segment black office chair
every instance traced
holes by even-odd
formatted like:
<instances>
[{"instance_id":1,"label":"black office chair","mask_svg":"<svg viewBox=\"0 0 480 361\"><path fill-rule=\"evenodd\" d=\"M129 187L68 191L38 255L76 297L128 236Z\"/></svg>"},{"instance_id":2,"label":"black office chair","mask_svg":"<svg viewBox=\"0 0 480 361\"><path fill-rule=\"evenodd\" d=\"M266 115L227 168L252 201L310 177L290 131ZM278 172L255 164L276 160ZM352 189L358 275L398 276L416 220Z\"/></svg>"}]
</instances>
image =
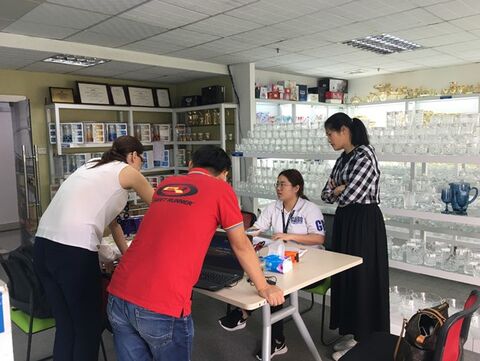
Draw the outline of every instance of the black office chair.
<instances>
[{"instance_id":1,"label":"black office chair","mask_svg":"<svg viewBox=\"0 0 480 361\"><path fill-rule=\"evenodd\" d=\"M303 291L311 293L311 301L310 306L306 309L300 312L300 315L310 311L313 307L315 303L314 295L318 295L322 296L321 324L321 340L322 344L326 346L330 345L340 339L341 337L336 337L331 340L327 341L325 339L325 327L326 295L328 291L331 287L331 278L329 277L313 285L303 289ZM332 238L334 215L330 214L324 214L325 238L324 245L327 250L331 249L332 242Z\"/></svg>"},{"instance_id":2,"label":"black office chair","mask_svg":"<svg viewBox=\"0 0 480 361\"><path fill-rule=\"evenodd\" d=\"M247 229L253 226L257 219L257 217L254 213L247 211L243 211L242 209L241 213L243 218L244 228Z\"/></svg>"},{"instance_id":3,"label":"black office chair","mask_svg":"<svg viewBox=\"0 0 480 361\"><path fill-rule=\"evenodd\" d=\"M480 290L473 290L467 300L463 310L454 314L448 318L439 331L432 361L461 361L463 358L463 346L468 337L472 315L480 308ZM386 333L378 332L373 334L366 340L359 343L346 353L339 361L362 361L366 360L373 361L394 361L393 357L398 337L399 336Z\"/></svg>"}]
</instances>

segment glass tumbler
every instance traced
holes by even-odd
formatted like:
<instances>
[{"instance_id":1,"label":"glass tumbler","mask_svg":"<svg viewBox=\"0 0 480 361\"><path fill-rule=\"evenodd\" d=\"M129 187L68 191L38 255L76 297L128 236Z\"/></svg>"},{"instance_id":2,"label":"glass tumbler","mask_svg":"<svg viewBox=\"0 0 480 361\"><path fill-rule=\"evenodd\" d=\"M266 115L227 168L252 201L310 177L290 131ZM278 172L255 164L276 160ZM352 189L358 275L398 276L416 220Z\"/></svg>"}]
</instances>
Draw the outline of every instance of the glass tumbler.
<instances>
[{"instance_id":1,"label":"glass tumbler","mask_svg":"<svg viewBox=\"0 0 480 361\"><path fill-rule=\"evenodd\" d=\"M410 241L406 243L405 248L406 262L410 264L419 265L423 264L424 260L423 257L424 254L423 241L419 239L411 239Z\"/></svg>"}]
</instances>

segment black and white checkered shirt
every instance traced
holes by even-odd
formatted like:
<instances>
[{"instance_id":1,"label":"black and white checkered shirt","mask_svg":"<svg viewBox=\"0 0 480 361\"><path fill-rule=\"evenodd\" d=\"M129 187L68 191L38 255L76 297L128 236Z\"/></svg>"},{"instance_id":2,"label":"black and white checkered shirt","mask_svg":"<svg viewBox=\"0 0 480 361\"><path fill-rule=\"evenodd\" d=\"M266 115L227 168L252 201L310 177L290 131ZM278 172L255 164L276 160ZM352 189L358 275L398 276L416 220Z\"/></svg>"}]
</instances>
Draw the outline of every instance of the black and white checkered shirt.
<instances>
[{"instance_id":1,"label":"black and white checkered shirt","mask_svg":"<svg viewBox=\"0 0 480 361\"><path fill-rule=\"evenodd\" d=\"M334 195L333 188L327 183L322 191L322 200L328 203L338 202L339 206L344 206L355 203L365 204L380 203L379 190L380 171L378 166L378 162L372 146L367 146L363 145L355 148L351 153L347 154L343 152L336 162L330 176L336 186L345 184L346 188L338 197Z\"/></svg>"}]
</instances>

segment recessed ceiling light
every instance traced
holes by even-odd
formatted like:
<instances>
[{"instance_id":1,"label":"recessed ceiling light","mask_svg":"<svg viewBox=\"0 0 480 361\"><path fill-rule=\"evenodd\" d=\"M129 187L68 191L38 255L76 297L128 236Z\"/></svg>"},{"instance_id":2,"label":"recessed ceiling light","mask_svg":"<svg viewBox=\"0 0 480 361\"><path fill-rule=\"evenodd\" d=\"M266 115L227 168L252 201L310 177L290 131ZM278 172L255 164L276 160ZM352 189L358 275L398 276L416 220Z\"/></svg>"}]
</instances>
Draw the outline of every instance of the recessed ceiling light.
<instances>
[{"instance_id":1,"label":"recessed ceiling light","mask_svg":"<svg viewBox=\"0 0 480 361\"><path fill-rule=\"evenodd\" d=\"M364 70L360 69L355 69L357 70L353 70L349 72L347 73L349 74L353 74L351 75L356 74L360 74L365 72Z\"/></svg>"},{"instance_id":2,"label":"recessed ceiling light","mask_svg":"<svg viewBox=\"0 0 480 361\"><path fill-rule=\"evenodd\" d=\"M358 48L362 50L370 51L379 54L389 54L401 52L406 51L418 50L421 46L417 44L407 40L405 40L389 34L379 34L381 35L368 36L363 38L359 38L343 42L343 44L352 46Z\"/></svg>"},{"instance_id":3,"label":"recessed ceiling light","mask_svg":"<svg viewBox=\"0 0 480 361\"><path fill-rule=\"evenodd\" d=\"M57 63L85 67L89 67L105 63L111 61L107 59L103 59L92 57L79 56L66 54L58 54L43 60L43 62Z\"/></svg>"}]
</instances>

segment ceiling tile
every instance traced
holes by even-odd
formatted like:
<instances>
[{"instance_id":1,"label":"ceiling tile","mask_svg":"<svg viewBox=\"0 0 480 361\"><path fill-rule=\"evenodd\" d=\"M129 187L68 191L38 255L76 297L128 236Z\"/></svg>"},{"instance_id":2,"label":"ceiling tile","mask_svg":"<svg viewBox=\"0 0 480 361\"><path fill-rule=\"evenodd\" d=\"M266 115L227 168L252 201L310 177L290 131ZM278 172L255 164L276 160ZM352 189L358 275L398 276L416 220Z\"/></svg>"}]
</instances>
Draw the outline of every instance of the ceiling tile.
<instances>
[{"instance_id":1,"label":"ceiling tile","mask_svg":"<svg viewBox=\"0 0 480 361\"><path fill-rule=\"evenodd\" d=\"M181 29L174 29L152 37L147 40L159 42L161 44L165 43L177 45L181 47L189 47L198 45L209 42L214 40L219 39L219 36L212 35Z\"/></svg>"},{"instance_id":2,"label":"ceiling tile","mask_svg":"<svg viewBox=\"0 0 480 361\"><path fill-rule=\"evenodd\" d=\"M171 43L153 41L149 39L131 43L120 48L124 49L148 53L155 54L159 55L180 50L184 48L184 47L176 45Z\"/></svg>"},{"instance_id":3,"label":"ceiling tile","mask_svg":"<svg viewBox=\"0 0 480 361\"><path fill-rule=\"evenodd\" d=\"M0 16L5 19L16 20L20 18L32 10L40 4L35 2L24 0L1 0L1 11Z\"/></svg>"},{"instance_id":4,"label":"ceiling tile","mask_svg":"<svg viewBox=\"0 0 480 361\"><path fill-rule=\"evenodd\" d=\"M132 20L139 22L170 29L178 27L195 22L208 17L206 14L188 10L184 8L156 0L152 0L120 15L120 17Z\"/></svg>"},{"instance_id":5,"label":"ceiling tile","mask_svg":"<svg viewBox=\"0 0 480 361\"><path fill-rule=\"evenodd\" d=\"M401 1L369 0L358 0L340 6L336 6L331 12L342 17L350 19L354 21L361 21L375 18L412 9L418 6L413 3L405 0Z\"/></svg>"},{"instance_id":6,"label":"ceiling tile","mask_svg":"<svg viewBox=\"0 0 480 361\"><path fill-rule=\"evenodd\" d=\"M257 2L257 0L204 0L200 1L182 0L162 0L167 3L168 3L190 10L209 15L213 15L221 13L237 8L241 7L245 5Z\"/></svg>"},{"instance_id":7,"label":"ceiling tile","mask_svg":"<svg viewBox=\"0 0 480 361\"><path fill-rule=\"evenodd\" d=\"M298 0L294 1L286 0L263 0L254 3L226 13L226 14L240 18L245 19L264 25L269 25L285 21L304 15L334 7L350 1L352 0L338 0L334 1L324 0L317 0L313 1L309 0Z\"/></svg>"},{"instance_id":8,"label":"ceiling tile","mask_svg":"<svg viewBox=\"0 0 480 361\"><path fill-rule=\"evenodd\" d=\"M451 0L411 0L409 1L418 6L423 7L439 3L450 1Z\"/></svg>"},{"instance_id":9,"label":"ceiling tile","mask_svg":"<svg viewBox=\"0 0 480 361\"><path fill-rule=\"evenodd\" d=\"M41 72L58 73L62 74L69 73L71 72L79 69L79 67L77 66L61 64L53 63L37 62L30 65L21 68L21 70L30 71Z\"/></svg>"},{"instance_id":10,"label":"ceiling tile","mask_svg":"<svg viewBox=\"0 0 480 361\"><path fill-rule=\"evenodd\" d=\"M353 23L348 25L324 30L318 33L318 37L323 40L333 42L341 42L353 39L370 35L376 35L375 27L369 24L363 23Z\"/></svg>"},{"instance_id":11,"label":"ceiling tile","mask_svg":"<svg viewBox=\"0 0 480 361\"><path fill-rule=\"evenodd\" d=\"M13 20L4 19L0 18L0 31L8 26L14 22Z\"/></svg>"},{"instance_id":12,"label":"ceiling tile","mask_svg":"<svg viewBox=\"0 0 480 361\"><path fill-rule=\"evenodd\" d=\"M82 9L99 12L106 14L114 15L129 9L146 1L147 0L46 0L50 3L53 3L68 6L75 8Z\"/></svg>"},{"instance_id":13,"label":"ceiling tile","mask_svg":"<svg viewBox=\"0 0 480 361\"><path fill-rule=\"evenodd\" d=\"M265 46L277 49L277 48L281 51L295 52L308 50L309 49L330 44L326 41L319 38L319 34L313 34L306 36L301 36L286 40L279 41Z\"/></svg>"},{"instance_id":14,"label":"ceiling tile","mask_svg":"<svg viewBox=\"0 0 480 361\"><path fill-rule=\"evenodd\" d=\"M433 14L444 20L451 20L473 15L480 13L480 1L476 0L454 0L443 3L436 4L425 8L426 9Z\"/></svg>"},{"instance_id":15,"label":"ceiling tile","mask_svg":"<svg viewBox=\"0 0 480 361\"><path fill-rule=\"evenodd\" d=\"M209 58L208 57L208 62L230 65L228 64L236 64L240 63L249 62L249 60L240 56L236 54L228 54L226 55L222 55L217 57Z\"/></svg>"},{"instance_id":16,"label":"ceiling tile","mask_svg":"<svg viewBox=\"0 0 480 361\"><path fill-rule=\"evenodd\" d=\"M352 53L356 51L354 48L343 44L332 44L324 46L300 52L306 55L317 57L327 57L336 55L340 55Z\"/></svg>"},{"instance_id":17,"label":"ceiling tile","mask_svg":"<svg viewBox=\"0 0 480 361\"><path fill-rule=\"evenodd\" d=\"M320 13L309 15L304 15L294 19L273 25L267 29L268 31L281 32L285 33L290 38L313 33L337 27L351 23L352 20L334 14L327 10Z\"/></svg>"},{"instance_id":18,"label":"ceiling tile","mask_svg":"<svg viewBox=\"0 0 480 361\"><path fill-rule=\"evenodd\" d=\"M172 52L168 54L170 56L198 60L202 60L217 56L224 55L222 52L214 49L210 49L203 46L198 46L194 47L188 48L178 51Z\"/></svg>"},{"instance_id":19,"label":"ceiling tile","mask_svg":"<svg viewBox=\"0 0 480 361\"><path fill-rule=\"evenodd\" d=\"M390 54L386 55L389 59L394 60L398 60L413 61L413 59L429 58L433 58L433 57L442 55L440 52L434 49L420 49L418 50L410 51L406 51L398 53Z\"/></svg>"},{"instance_id":20,"label":"ceiling tile","mask_svg":"<svg viewBox=\"0 0 480 361\"><path fill-rule=\"evenodd\" d=\"M157 26L141 23L126 19L115 17L107 20L97 25L90 28L89 31L119 38L124 38L124 43L142 40L158 34L167 30L168 29Z\"/></svg>"},{"instance_id":21,"label":"ceiling tile","mask_svg":"<svg viewBox=\"0 0 480 361\"><path fill-rule=\"evenodd\" d=\"M223 15L217 15L188 26L184 27L184 29L193 31L197 31L208 34L222 36L226 37L235 34L241 33L261 27L260 25L250 21L246 20L239 19L231 16Z\"/></svg>"},{"instance_id":22,"label":"ceiling tile","mask_svg":"<svg viewBox=\"0 0 480 361\"><path fill-rule=\"evenodd\" d=\"M44 59L52 55L52 53L48 52L44 52L12 48L4 47L0 47L0 68L16 69L33 63Z\"/></svg>"},{"instance_id":23,"label":"ceiling tile","mask_svg":"<svg viewBox=\"0 0 480 361\"><path fill-rule=\"evenodd\" d=\"M74 42L109 47L118 47L125 44L129 42L127 38L119 36L102 34L92 31L86 30L75 34L75 35L68 37L66 40Z\"/></svg>"},{"instance_id":24,"label":"ceiling tile","mask_svg":"<svg viewBox=\"0 0 480 361\"><path fill-rule=\"evenodd\" d=\"M32 36L47 38L58 39L63 39L74 33L78 32L78 29L56 26L52 25L27 22L21 20L17 20L2 30L2 31L10 33Z\"/></svg>"},{"instance_id":25,"label":"ceiling tile","mask_svg":"<svg viewBox=\"0 0 480 361\"><path fill-rule=\"evenodd\" d=\"M419 59L415 59L411 61L412 63L419 64L425 66L431 67L442 66L452 65L465 63L465 60L449 55L442 55L444 56L436 57Z\"/></svg>"},{"instance_id":26,"label":"ceiling tile","mask_svg":"<svg viewBox=\"0 0 480 361\"><path fill-rule=\"evenodd\" d=\"M417 9L410 10L400 13L377 18L366 21L365 24L373 27L377 33L390 32L408 29L415 27L423 26L438 23L442 21L440 18L421 8L415 8Z\"/></svg>"},{"instance_id":27,"label":"ceiling tile","mask_svg":"<svg viewBox=\"0 0 480 361\"><path fill-rule=\"evenodd\" d=\"M32 10L20 18L21 21L47 25L78 29L84 29L107 18L107 15L96 13L89 11L71 8L53 4L43 3Z\"/></svg>"},{"instance_id":28,"label":"ceiling tile","mask_svg":"<svg viewBox=\"0 0 480 361\"><path fill-rule=\"evenodd\" d=\"M257 47L253 44L243 42L229 38L225 38L217 40L202 45L200 46L210 49L215 50L224 54L227 54L246 50L251 49Z\"/></svg>"},{"instance_id":29,"label":"ceiling tile","mask_svg":"<svg viewBox=\"0 0 480 361\"><path fill-rule=\"evenodd\" d=\"M475 16L470 16L450 21L450 23L465 30L475 30L480 29L480 15L473 15Z\"/></svg>"},{"instance_id":30,"label":"ceiling tile","mask_svg":"<svg viewBox=\"0 0 480 361\"><path fill-rule=\"evenodd\" d=\"M462 29L448 22L441 22L439 23L417 27L413 27L409 29L398 31L396 31L393 35L397 36L404 39L412 41L417 41L420 39L422 39L454 33L461 31Z\"/></svg>"},{"instance_id":31,"label":"ceiling tile","mask_svg":"<svg viewBox=\"0 0 480 361\"><path fill-rule=\"evenodd\" d=\"M276 56L271 58L267 58L257 61L256 64L261 67L275 66L279 65L283 65L300 62L306 61L310 61L314 58L304 55L300 54L286 54L288 55L284 55Z\"/></svg>"},{"instance_id":32,"label":"ceiling tile","mask_svg":"<svg viewBox=\"0 0 480 361\"><path fill-rule=\"evenodd\" d=\"M475 35L465 31L463 32L459 32L437 36L419 40L417 43L425 47L435 47L443 45L453 44L465 41L474 40L479 39Z\"/></svg>"},{"instance_id":33,"label":"ceiling tile","mask_svg":"<svg viewBox=\"0 0 480 361\"><path fill-rule=\"evenodd\" d=\"M469 41L461 43L453 44L442 46L435 48L437 50L443 53L448 54L463 59L469 59L473 61L477 61L480 60L480 40L476 40L474 41Z\"/></svg>"},{"instance_id":34,"label":"ceiling tile","mask_svg":"<svg viewBox=\"0 0 480 361\"><path fill-rule=\"evenodd\" d=\"M258 46L266 45L289 39L291 36L286 32L278 32L272 31L271 27L264 27L249 31L236 35L231 36L230 38L244 42L254 44Z\"/></svg>"},{"instance_id":35,"label":"ceiling tile","mask_svg":"<svg viewBox=\"0 0 480 361\"><path fill-rule=\"evenodd\" d=\"M248 59L249 62L253 62L264 59L275 57L277 54L275 50L270 48L264 47L259 47L251 49L248 50L235 53L233 54L242 58L243 59Z\"/></svg>"}]
</instances>

